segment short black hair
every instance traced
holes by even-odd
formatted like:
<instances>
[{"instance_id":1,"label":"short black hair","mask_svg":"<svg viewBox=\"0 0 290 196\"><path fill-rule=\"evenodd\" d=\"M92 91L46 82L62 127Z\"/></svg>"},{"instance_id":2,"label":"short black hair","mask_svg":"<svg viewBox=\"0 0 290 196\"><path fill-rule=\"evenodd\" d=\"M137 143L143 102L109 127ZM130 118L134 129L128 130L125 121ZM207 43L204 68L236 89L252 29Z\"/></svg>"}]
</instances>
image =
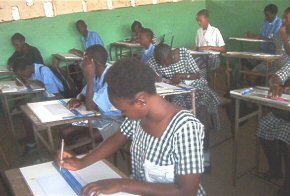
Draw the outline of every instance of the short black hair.
<instances>
[{"instance_id":1,"label":"short black hair","mask_svg":"<svg viewBox=\"0 0 290 196\"><path fill-rule=\"evenodd\" d=\"M79 25L85 25L86 27L86 24L84 20L78 20L76 23L77 27Z\"/></svg>"},{"instance_id":2,"label":"short black hair","mask_svg":"<svg viewBox=\"0 0 290 196\"><path fill-rule=\"evenodd\" d=\"M131 26L131 31L134 32L135 32L135 27L138 26L142 28L142 26L141 22L137 21L134 21Z\"/></svg>"},{"instance_id":3,"label":"short black hair","mask_svg":"<svg viewBox=\"0 0 290 196\"><path fill-rule=\"evenodd\" d=\"M164 43L160 43L162 44L159 44L155 47L154 52L154 57L157 63L159 64L163 64L167 58L171 55L171 50L170 46Z\"/></svg>"},{"instance_id":4,"label":"short black hair","mask_svg":"<svg viewBox=\"0 0 290 196\"><path fill-rule=\"evenodd\" d=\"M290 13L290 7L286 8L284 12L286 13Z\"/></svg>"},{"instance_id":5,"label":"short black hair","mask_svg":"<svg viewBox=\"0 0 290 196\"><path fill-rule=\"evenodd\" d=\"M275 14L275 16L278 12L278 7L274 4L269 4L264 8L264 12L270 12L271 14Z\"/></svg>"},{"instance_id":6,"label":"short black hair","mask_svg":"<svg viewBox=\"0 0 290 196\"><path fill-rule=\"evenodd\" d=\"M25 37L21 34L20 33L16 33L11 37L11 41L17 40L21 41L25 41Z\"/></svg>"},{"instance_id":7,"label":"short black hair","mask_svg":"<svg viewBox=\"0 0 290 196\"><path fill-rule=\"evenodd\" d=\"M99 44L96 44L91 46L86 49L86 54L90 55L93 59L95 63L100 64L104 64L106 63L108 58L108 54L106 50L103 46Z\"/></svg>"},{"instance_id":8,"label":"short black hair","mask_svg":"<svg viewBox=\"0 0 290 196\"><path fill-rule=\"evenodd\" d=\"M19 71L24 71L27 67L28 66L33 64L33 62L27 58L23 57L19 57L21 58L17 58L14 62L13 61L12 68L15 73Z\"/></svg>"},{"instance_id":9,"label":"short black hair","mask_svg":"<svg viewBox=\"0 0 290 196\"><path fill-rule=\"evenodd\" d=\"M149 37L152 41L153 37L153 33L151 29L147 28L143 28L141 32L142 33L143 33L147 36L145 37Z\"/></svg>"},{"instance_id":10,"label":"short black hair","mask_svg":"<svg viewBox=\"0 0 290 196\"><path fill-rule=\"evenodd\" d=\"M209 11L207 9L204 9L200 10L197 14L197 16L204 16L208 18L209 16Z\"/></svg>"},{"instance_id":11,"label":"short black hair","mask_svg":"<svg viewBox=\"0 0 290 196\"><path fill-rule=\"evenodd\" d=\"M137 93L141 92L145 92L151 94L156 94L155 82L155 78L154 71L150 67L139 60L135 58L125 58L114 63L108 71L106 75L106 81L108 85L108 92L110 96L121 98L128 98L133 99Z\"/></svg>"}]
</instances>

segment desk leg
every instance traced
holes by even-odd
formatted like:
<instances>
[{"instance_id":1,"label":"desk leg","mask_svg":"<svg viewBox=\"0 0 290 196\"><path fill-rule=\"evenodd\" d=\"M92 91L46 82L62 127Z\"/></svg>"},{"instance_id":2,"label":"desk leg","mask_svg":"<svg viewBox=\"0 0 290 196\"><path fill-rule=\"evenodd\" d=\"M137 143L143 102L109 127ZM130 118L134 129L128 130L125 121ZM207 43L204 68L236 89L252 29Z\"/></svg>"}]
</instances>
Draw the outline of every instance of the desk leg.
<instances>
[{"instance_id":1,"label":"desk leg","mask_svg":"<svg viewBox=\"0 0 290 196\"><path fill-rule=\"evenodd\" d=\"M43 160L41 153L40 145L37 131L38 131L36 127L33 125L32 128L33 128L34 136L35 141L39 157L41 160L42 162Z\"/></svg>"},{"instance_id":2,"label":"desk leg","mask_svg":"<svg viewBox=\"0 0 290 196\"><path fill-rule=\"evenodd\" d=\"M47 129L48 137L50 145L50 149L51 147L50 152L52 155L55 149L54 146L53 136L52 135L51 127L48 127Z\"/></svg>"},{"instance_id":3,"label":"desk leg","mask_svg":"<svg viewBox=\"0 0 290 196\"><path fill-rule=\"evenodd\" d=\"M265 86L268 86L269 76L269 66L273 66L271 65L273 64L268 61L266 61L266 75L265 82Z\"/></svg>"},{"instance_id":4,"label":"desk leg","mask_svg":"<svg viewBox=\"0 0 290 196\"><path fill-rule=\"evenodd\" d=\"M110 60L112 60L112 46L110 46L109 50Z\"/></svg>"},{"instance_id":5,"label":"desk leg","mask_svg":"<svg viewBox=\"0 0 290 196\"><path fill-rule=\"evenodd\" d=\"M238 141L239 123L240 105L240 101L239 99L235 99L235 128L234 132L233 147L233 152L232 169L232 183L234 187L236 184L236 179L237 167L237 163L238 145Z\"/></svg>"},{"instance_id":6,"label":"desk leg","mask_svg":"<svg viewBox=\"0 0 290 196\"><path fill-rule=\"evenodd\" d=\"M123 52L123 48L121 47L120 46L120 50L119 53L120 51L119 58L120 59L122 59Z\"/></svg>"},{"instance_id":7,"label":"desk leg","mask_svg":"<svg viewBox=\"0 0 290 196\"><path fill-rule=\"evenodd\" d=\"M133 57L133 52L131 47L130 50L130 56Z\"/></svg>"},{"instance_id":8,"label":"desk leg","mask_svg":"<svg viewBox=\"0 0 290 196\"><path fill-rule=\"evenodd\" d=\"M8 125L9 129L12 131L14 138L15 136L15 132L14 128L13 121L9 106L8 99L6 95L2 95L2 97L3 109L4 109L6 114L6 118L8 121Z\"/></svg>"},{"instance_id":9,"label":"desk leg","mask_svg":"<svg viewBox=\"0 0 290 196\"><path fill-rule=\"evenodd\" d=\"M196 118L196 113L195 100L195 89L193 89L191 95L192 93L192 113Z\"/></svg>"},{"instance_id":10,"label":"desk leg","mask_svg":"<svg viewBox=\"0 0 290 196\"><path fill-rule=\"evenodd\" d=\"M93 150L95 147L95 143L94 134L93 130L94 132L92 125L92 120L88 120L89 132L91 138L92 146Z\"/></svg>"},{"instance_id":11,"label":"desk leg","mask_svg":"<svg viewBox=\"0 0 290 196\"><path fill-rule=\"evenodd\" d=\"M260 149L259 140L257 136L256 137L256 171L257 175L259 171L260 159ZM262 106L260 105L258 105L258 121L259 123L262 117Z\"/></svg>"},{"instance_id":12,"label":"desk leg","mask_svg":"<svg viewBox=\"0 0 290 196\"><path fill-rule=\"evenodd\" d=\"M231 87L230 84L230 62L228 56L226 59L226 75L227 79L226 77L227 81L227 88L229 91Z\"/></svg>"}]
</instances>

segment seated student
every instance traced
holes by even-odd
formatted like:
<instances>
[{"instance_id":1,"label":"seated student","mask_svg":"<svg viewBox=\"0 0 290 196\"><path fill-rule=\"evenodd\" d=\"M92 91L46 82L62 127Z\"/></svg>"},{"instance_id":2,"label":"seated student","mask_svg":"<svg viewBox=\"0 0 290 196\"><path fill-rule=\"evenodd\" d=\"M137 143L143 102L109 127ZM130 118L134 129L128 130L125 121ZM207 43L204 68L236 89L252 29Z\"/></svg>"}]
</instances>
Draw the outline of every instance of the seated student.
<instances>
[{"instance_id":1,"label":"seated student","mask_svg":"<svg viewBox=\"0 0 290 196\"><path fill-rule=\"evenodd\" d=\"M106 76L106 80L108 84L108 91L110 99L116 108L118 108L127 118L123 123L119 131L102 143L93 151L82 158L77 158L69 152L64 152L63 161L58 156L58 163L63 167L70 170L78 170L86 167L100 160L107 158L131 140L132 178L114 179L110 179L93 182L84 187L82 195L101 194L111 194L119 192L124 192L141 195L205 195L204 191L200 185L201 175L203 171L203 126L190 112L182 109L168 102L156 93L154 73L152 69L134 58L119 60L110 68Z\"/></svg>"},{"instance_id":2,"label":"seated student","mask_svg":"<svg viewBox=\"0 0 290 196\"><path fill-rule=\"evenodd\" d=\"M59 95L64 91L64 87L62 83L58 77L52 72L50 68L42 64L32 63L29 59L25 58L19 58L14 61L13 66L13 70L18 77L23 81L25 85L30 86L28 85L44 87L48 93L52 94Z\"/></svg>"},{"instance_id":3,"label":"seated student","mask_svg":"<svg viewBox=\"0 0 290 196\"><path fill-rule=\"evenodd\" d=\"M209 20L209 15L208 10L204 9L202 9L197 13L196 18L197 21L200 27L197 31L197 33L195 41L195 45L193 45L193 49L195 50L202 51L211 51L224 52L226 51L225 44L225 43L219 29L210 25ZM201 70L201 74L205 77L207 77L207 66L210 70L214 70L220 66L220 59L219 54L210 54L212 55L202 57L203 63L200 60L199 67Z\"/></svg>"},{"instance_id":4,"label":"seated student","mask_svg":"<svg viewBox=\"0 0 290 196\"><path fill-rule=\"evenodd\" d=\"M103 139L106 139L117 131L122 123L124 119L120 111L115 108L111 103L108 96L107 88L107 84L105 81L105 76L110 66L107 62L108 55L104 47L100 45L93 45L86 49L83 68L84 75L87 81L87 86L85 86L80 94L74 99L70 100L69 105L70 109L80 105L80 103L85 102L87 110L95 110L99 111L102 115L93 121L93 127L99 131ZM62 131L62 135L64 136L66 140L73 135L75 136L82 132L88 133L88 127L87 123L80 122L82 123L74 123L75 126L69 127Z\"/></svg>"},{"instance_id":5,"label":"seated student","mask_svg":"<svg viewBox=\"0 0 290 196\"><path fill-rule=\"evenodd\" d=\"M282 178L282 165L281 160L284 156L285 165L285 169L286 173L284 181L284 186L279 191L279 195L287 196L290 195L290 112L281 110L274 110L268 114L260 120L257 132L257 136L258 136L263 149L266 155L267 161L268 161L269 169L264 175L267 180ZM289 63L277 72L270 81L270 94L272 98L280 97L282 93L290 94L290 63Z\"/></svg>"},{"instance_id":6,"label":"seated student","mask_svg":"<svg viewBox=\"0 0 290 196\"><path fill-rule=\"evenodd\" d=\"M103 40L102 40L100 36L97 32L89 31L88 32L87 25L83 20L78 20L76 23L76 25L77 29L82 36L83 37L81 37L84 49L86 49L91 46L96 44L100 44L100 45L104 46ZM70 52L74 54L79 56L83 56L83 52L81 50L75 49L71 49Z\"/></svg>"},{"instance_id":7,"label":"seated student","mask_svg":"<svg viewBox=\"0 0 290 196\"><path fill-rule=\"evenodd\" d=\"M196 88L197 89L196 98L197 117L203 124L205 128L205 141L204 145L205 165L206 171L210 171L209 139L209 135L207 118L207 114L214 114L218 118L218 107L220 100L216 93L209 88L207 82L205 78L201 77L199 69L195 61L188 50L184 48L181 48L173 50L166 44L160 44L155 47L154 56L147 62L159 76L168 80L172 83L176 85L180 83L185 83ZM183 95L177 95L173 96L172 101L186 109L192 109L192 98L190 94L185 94ZM219 127L219 122L217 119L217 130Z\"/></svg>"},{"instance_id":8,"label":"seated student","mask_svg":"<svg viewBox=\"0 0 290 196\"><path fill-rule=\"evenodd\" d=\"M144 28L140 22L138 21L134 21L131 26L131 30L134 34L132 40L134 42L139 42L140 40L140 35L142 31ZM152 43L155 45L157 45L159 41L158 40L158 39L155 34L154 32L153 34Z\"/></svg>"},{"instance_id":9,"label":"seated student","mask_svg":"<svg viewBox=\"0 0 290 196\"><path fill-rule=\"evenodd\" d=\"M143 28L140 34L140 45L144 47L143 51L142 52L142 56L141 58L142 62L147 63L150 58L153 57L154 53L155 46L152 42L153 37L153 33L150 29L144 28Z\"/></svg>"},{"instance_id":10,"label":"seated student","mask_svg":"<svg viewBox=\"0 0 290 196\"><path fill-rule=\"evenodd\" d=\"M284 11L283 20L283 24L281 28L280 29L279 33L275 38L274 36L275 49L276 49L275 53L282 56L281 59L273 62L272 66L269 67L268 72L270 73L274 73L276 72L285 65L285 64L290 63L290 7L289 7ZM252 71L260 73L266 73L267 70L267 66L265 62L261 63L252 69ZM249 76L248 79L250 86L255 85L258 79L256 76Z\"/></svg>"},{"instance_id":11,"label":"seated student","mask_svg":"<svg viewBox=\"0 0 290 196\"><path fill-rule=\"evenodd\" d=\"M277 15L278 11L278 7L276 5L272 4L268 4L264 9L265 20L264 21L261 29L261 33L259 34L257 34L249 32L245 33L245 36L249 38L273 40L274 36L278 34L280 29L282 25L282 21L280 17L278 16ZM274 54L275 52L275 45L272 43L264 43L262 44L261 45L261 51L265 53L269 53Z\"/></svg>"},{"instance_id":12,"label":"seated student","mask_svg":"<svg viewBox=\"0 0 290 196\"><path fill-rule=\"evenodd\" d=\"M30 45L25 42L25 38L22 34L18 33L16 33L11 37L11 41L15 49L15 51L12 56L8 59L8 65L11 67L13 63L17 58L24 57L31 61L32 63L43 64L43 59L38 49L37 48Z\"/></svg>"},{"instance_id":13,"label":"seated student","mask_svg":"<svg viewBox=\"0 0 290 196\"><path fill-rule=\"evenodd\" d=\"M15 60L13 64L13 70L17 76L21 79L24 84L28 86L35 86L44 87L49 94L54 94L54 99L60 97L62 97L60 92L64 91L64 88L62 83L54 74L48 67L41 64L33 63L28 59L23 57ZM29 120L25 120L24 123L24 128L26 131L26 137L22 140L25 144L25 153L36 147L34 139L33 130L31 124L28 124ZM44 96L39 99L44 100L46 100L48 97ZM49 96L49 99L53 97ZM18 103L19 105L22 103Z\"/></svg>"}]
</instances>

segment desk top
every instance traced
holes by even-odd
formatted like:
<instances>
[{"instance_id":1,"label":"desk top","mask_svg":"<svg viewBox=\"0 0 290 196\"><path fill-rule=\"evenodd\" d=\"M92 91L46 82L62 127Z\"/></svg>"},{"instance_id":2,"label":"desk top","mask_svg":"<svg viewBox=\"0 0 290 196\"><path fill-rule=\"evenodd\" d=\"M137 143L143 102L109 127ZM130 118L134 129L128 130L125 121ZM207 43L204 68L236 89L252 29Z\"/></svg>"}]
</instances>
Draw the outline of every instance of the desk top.
<instances>
[{"instance_id":1,"label":"desk top","mask_svg":"<svg viewBox=\"0 0 290 196\"><path fill-rule=\"evenodd\" d=\"M26 182L26 181L23 174L22 173L19 168L15 168L17 169L13 169L5 171L5 176L8 183L10 187L12 193L16 196L30 196L32 195L32 191L30 189L28 185L30 183ZM105 160L99 162L102 163L106 166L110 173L111 172L115 172L119 177L124 177L122 178L128 177L109 162ZM21 170L38 169L36 168L43 167L42 164L37 164L39 165L30 166L25 168L21 168ZM38 172L35 174L35 172L28 175L35 175L40 176L47 171L41 171L43 172ZM98 175L98 172L92 172L93 174ZM46 164L48 163L43 163ZM31 179L34 180L36 179Z\"/></svg>"},{"instance_id":2,"label":"desk top","mask_svg":"<svg viewBox=\"0 0 290 196\"><path fill-rule=\"evenodd\" d=\"M0 84L0 94L7 95L18 95L31 94L43 92L45 91L45 89L41 87L35 86L29 88L24 86L17 86L16 82L14 81L1 81Z\"/></svg>"},{"instance_id":3,"label":"desk top","mask_svg":"<svg viewBox=\"0 0 290 196\"><path fill-rule=\"evenodd\" d=\"M58 54L54 54L53 56L59 59L69 61L82 61L83 59L82 57L69 53L56 53Z\"/></svg>"},{"instance_id":4,"label":"desk top","mask_svg":"<svg viewBox=\"0 0 290 196\"><path fill-rule=\"evenodd\" d=\"M259 39L248 38L242 37L230 37L227 39L232 40L246 42L262 43L268 43L272 42L271 40Z\"/></svg>"},{"instance_id":5,"label":"desk top","mask_svg":"<svg viewBox=\"0 0 290 196\"><path fill-rule=\"evenodd\" d=\"M274 99L267 98L268 92L269 87L256 87L255 89L254 87L254 92L250 94L246 95L242 95L241 93L244 89L233 90L231 91L230 92L231 97L242 100L255 103L261 105L275 108L285 110L290 111L290 95L283 94L282 97L284 100L285 101L272 100Z\"/></svg>"},{"instance_id":6,"label":"desk top","mask_svg":"<svg viewBox=\"0 0 290 196\"><path fill-rule=\"evenodd\" d=\"M3 65L1 66L0 67L0 76L10 75L14 75L14 72L8 69L7 66L8 65Z\"/></svg>"},{"instance_id":7,"label":"desk top","mask_svg":"<svg viewBox=\"0 0 290 196\"><path fill-rule=\"evenodd\" d=\"M32 110L26 105L23 105L19 107L21 108L21 109L24 113L32 122L38 129L54 126L66 124L70 124L76 122L87 120L92 120L96 119L97 116L101 114L97 113L93 116L85 116L78 118L67 119L55 120L47 122L42 122Z\"/></svg>"},{"instance_id":8,"label":"desk top","mask_svg":"<svg viewBox=\"0 0 290 196\"><path fill-rule=\"evenodd\" d=\"M117 47L121 47L136 48L141 48L143 47L139 44L141 43L135 43L131 42L119 41L121 42L117 42L111 43L111 46Z\"/></svg>"},{"instance_id":9,"label":"desk top","mask_svg":"<svg viewBox=\"0 0 290 196\"><path fill-rule=\"evenodd\" d=\"M272 61L280 59L283 56L279 55L263 53L248 52L244 52L232 51L231 52L227 52L223 54L223 56L231 58L240 58L253 59L269 61Z\"/></svg>"}]
</instances>

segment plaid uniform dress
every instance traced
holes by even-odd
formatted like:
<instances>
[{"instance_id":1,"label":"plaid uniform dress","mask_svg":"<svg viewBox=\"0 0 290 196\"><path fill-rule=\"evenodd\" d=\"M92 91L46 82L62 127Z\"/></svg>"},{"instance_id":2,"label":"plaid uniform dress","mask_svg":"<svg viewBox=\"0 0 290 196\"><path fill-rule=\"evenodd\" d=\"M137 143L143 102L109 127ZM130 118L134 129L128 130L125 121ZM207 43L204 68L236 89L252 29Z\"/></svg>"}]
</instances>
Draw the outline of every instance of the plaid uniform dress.
<instances>
[{"instance_id":1,"label":"plaid uniform dress","mask_svg":"<svg viewBox=\"0 0 290 196\"><path fill-rule=\"evenodd\" d=\"M144 131L141 125L141 121L134 121L127 118L121 126L121 132L127 137L132 140L132 142L130 150L132 162L132 177L137 180L149 182L162 183L174 183L176 175L200 174L204 172L203 157L203 137L204 139L203 125L188 111L182 110L176 114L168 125L161 137L157 138ZM199 185L198 196L206 195L201 185ZM162 175L162 167L171 167L170 171ZM145 166L148 162L154 166L152 170ZM157 167L157 171L153 169ZM148 178L148 173L151 174ZM167 177L172 175L172 178ZM149 180L153 178L154 180Z\"/></svg>"},{"instance_id":2,"label":"plaid uniform dress","mask_svg":"<svg viewBox=\"0 0 290 196\"><path fill-rule=\"evenodd\" d=\"M184 48L180 48L180 59L178 63L172 64L167 67L163 67L157 63L153 56L148 62L149 66L157 73L164 78L171 80L175 74L189 74L196 73L200 72L200 70L197 65L196 62L188 50ZM191 80L191 86L197 89L196 96L196 104L197 110L201 106L206 106L208 113L218 115L218 105L220 104L220 100L216 93L208 87L207 81L202 73L200 73L201 77L195 80ZM190 94L185 94L181 95L173 95L173 102L182 107L188 109L192 108L192 103L191 98L192 98ZM203 63L201 57L198 57L198 62Z\"/></svg>"},{"instance_id":3,"label":"plaid uniform dress","mask_svg":"<svg viewBox=\"0 0 290 196\"><path fill-rule=\"evenodd\" d=\"M275 113L270 112L270 113L260 120L257 132L257 136L267 140L272 140L277 139L275 140L280 140L288 144L290 144L290 119L287 120L279 118L278 117L273 114ZM283 66L277 73L276 71L276 75L278 75L284 84L286 80L290 78L290 62L289 62ZM288 116L290 116L289 112L288 111Z\"/></svg>"}]
</instances>

